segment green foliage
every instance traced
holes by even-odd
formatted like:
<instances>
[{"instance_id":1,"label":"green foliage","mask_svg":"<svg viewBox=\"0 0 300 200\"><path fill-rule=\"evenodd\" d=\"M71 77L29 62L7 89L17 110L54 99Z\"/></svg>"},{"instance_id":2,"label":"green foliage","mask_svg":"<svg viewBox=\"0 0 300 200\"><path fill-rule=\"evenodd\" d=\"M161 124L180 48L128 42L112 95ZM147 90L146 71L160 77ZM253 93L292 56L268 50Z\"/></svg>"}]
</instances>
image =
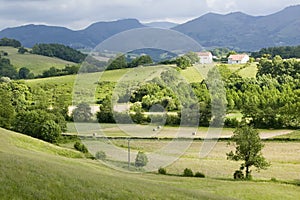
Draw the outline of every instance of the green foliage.
<instances>
[{"instance_id":1,"label":"green foliage","mask_svg":"<svg viewBox=\"0 0 300 200\"><path fill-rule=\"evenodd\" d=\"M185 56L181 56L177 58L175 62L176 62L177 67L179 67L181 69L187 69L185 68L190 67L192 66L191 59L190 61L189 57Z\"/></svg>"},{"instance_id":2,"label":"green foliage","mask_svg":"<svg viewBox=\"0 0 300 200\"><path fill-rule=\"evenodd\" d=\"M74 110L72 114L73 120L76 122L86 122L90 121L92 117L91 108L88 103L82 102L84 103L80 103Z\"/></svg>"},{"instance_id":3,"label":"green foliage","mask_svg":"<svg viewBox=\"0 0 300 200\"><path fill-rule=\"evenodd\" d=\"M49 142L56 142L60 136L62 131L66 131L66 123L64 119L59 113L55 113L55 114L42 110L33 110L29 111L22 111L17 113L14 123L13 129L18 132Z\"/></svg>"},{"instance_id":4,"label":"green foliage","mask_svg":"<svg viewBox=\"0 0 300 200\"><path fill-rule=\"evenodd\" d=\"M188 177L193 177L194 176L193 171L189 168L185 168L183 174L183 176Z\"/></svg>"},{"instance_id":5,"label":"green foliage","mask_svg":"<svg viewBox=\"0 0 300 200\"><path fill-rule=\"evenodd\" d=\"M293 77L294 78L299 78L300 76L300 61L298 61L294 59L290 59L284 60L279 56L275 56L272 60L273 61L269 61L269 60L264 58L260 60L258 67L258 70L257 77L260 76L269 74L270 75L274 78L280 77L284 75Z\"/></svg>"},{"instance_id":6,"label":"green foliage","mask_svg":"<svg viewBox=\"0 0 300 200\"><path fill-rule=\"evenodd\" d=\"M0 41L0 46L11 46L16 48L21 47L21 43L18 41L14 39L4 38L3 37Z\"/></svg>"},{"instance_id":7,"label":"green foliage","mask_svg":"<svg viewBox=\"0 0 300 200\"><path fill-rule=\"evenodd\" d=\"M88 151L87 147L83 144L81 142L77 141L76 143L75 141L74 147L75 149L83 153L88 153Z\"/></svg>"},{"instance_id":8,"label":"green foliage","mask_svg":"<svg viewBox=\"0 0 300 200\"><path fill-rule=\"evenodd\" d=\"M245 178L244 174L242 170L236 170L233 175L234 179L237 180L243 180Z\"/></svg>"},{"instance_id":9,"label":"green foliage","mask_svg":"<svg viewBox=\"0 0 300 200\"><path fill-rule=\"evenodd\" d=\"M98 151L97 153L96 151L95 158L101 160L106 160L106 153L103 151Z\"/></svg>"},{"instance_id":10,"label":"green foliage","mask_svg":"<svg viewBox=\"0 0 300 200\"><path fill-rule=\"evenodd\" d=\"M23 47L19 47L18 49L18 53L23 54L24 54L29 51L27 49Z\"/></svg>"},{"instance_id":11,"label":"green foliage","mask_svg":"<svg viewBox=\"0 0 300 200\"><path fill-rule=\"evenodd\" d=\"M158 170L158 173L164 175L166 175L167 171L165 168L160 167Z\"/></svg>"},{"instance_id":12,"label":"green foliage","mask_svg":"<svg viewBox=\"0 0 300 200\"><path fill-rule=\"evenodd\" d=\"M31 70L27 69L29 68L23 67L19 69L19 78L22 79L32 79L34 78L34 74L29 71Z\"/></svg>"},{"instance_id":13,"label":"green foliage","mask_svg":"<svg viewBox=\"0 0 300 200\"><path fill-rule=\"evenodd\" d=\"M200 60L199 55L198 57L197 53L193 52L189 52L184 55L188 58L189 58L190 61L192 65L199 62Z\"/></svg>"},{"instance_id":14,"label":"green foliage","mask_svg":"<svg viewBox=\"0 0 300 200\"><path fill-rule=\"evenodd\" d=\"M60 126L56 122L52 120L48 120L43 123L40 130L40 138L44 140L45 141L52 143L56 143L58 140L60 136L61 131L62 133Z\"/></svg>"},{"instance_id":15,"label":"green foliage","mask_svg":"<svg viewBox=\"0 0 300 200\"><path fill-rule=\"evenodd\" d=\"M128 64L126 60L126 59L125 55L120 55L118 56L114 59L108 62L111 63L107 66L107 70L111 70L118 69L127 68Z\"/></svg>"},{"instance_id":16,"label":"green foliage","mask_svg":"<svg viewBox=\"0 0 300 200\"><path fill-rule=\"evenodd\" d=\"M205 178L205 174L201 172L196 172L194 176L200 178Z\"/></svg>"},{"instance_id":17,"label":"green foliage","mask_svg":"<svg viewBox=\"0 0 300 200\"><path fill-rule=\"evenodd\" d=\"M15 111L11 101L12 97L12 93L0 87L0 123L0 127L7 128L5 129L10 129L14 119Z\"/></svg>"},{"instance_id":18,"label":"green foliage","mask_svg":"<svg viewBox=\"0 0 300 200\"><path fill-rule=\"evenodd\" d=\"M146 55L142 55L142 56L136 58L131 61L131 63L129 63L128 67L132 67L131 68L137 67L141 65L148 65L153 63L152 58L150 56Z\"/></svg>"},{"instance_id":19,"label":"green foliage","mask_svg":"<svg viewBox=\"0 0 300 200\"><path fill-rule=\"evenodd\" d=\"M135 162L135 166L138 167L143 167L147 165L148 161L148 159L145 153L140 151L139 151L136 157Z\"/></svg>"},{"instance_id":20,"label":"green foliage","mask_svg":"<svg viewBox=\"0 0 300 200\"><path fill-rule=\"evenodd\" d=\"M0 56L0 77L8 77L12 79L16 79L18 78L18 74L16 69L11 65L10 60L6 58L1 58Z\"/></svg>"},{"instance_id":21,"label":"green foliage","mask_svg":"<svg viewBox=\"0 0 300 200\"><path fill-rule=\"evenodd\" d=\"M267 56L272 58L276 56L276 55L280 55L281 57L285 59L292 58L299 58L300 56L300 45L296 46L283 46L275 47L263 48L259 51L258 52L254 52L250 55L256 58L265 57L263 56L268 55L270 56Z\"/></svg>"},{"instance_id":22,"label":"green foliage","mask_svg":"<svg viewBox=\"0 0 300 200\"><path fill-rule=\"evenodd\" d=\"M42 55L51 57L55 57L60 58L64 60L73 62L78 63L79 63L83 62L86 57L86 55L70 47L60 44L37 44L35 45L34 45L31 52L34 54Z\"/></svg>"},{"instance_id":23,"label":"green foliage","mask_svg":"<svg viewBox=\"0 0 300 200\"><path fill-rule=\"evenodd\" d=\"M103 123L115 123L115 120L113 115L113 111L111 99L111 95L110 97L109 95L105 97L105 99L101 102L100 106L100 110L101 111L97 112L97 116L98 122Z\"/></svg>"},{"instance_id":24,"label":"green foliage","mask_svg":"<svg viewBox=\"0 0 300 200\"><path fill-rule=\"evenodd\" d=\"M266 161L261 152L264 146L260 139L258 131L249 126L244 126L237 128L234 132L234 134L231 139L235 144L236 148L235 152L231 151L232 152L227 153L227 159L237 161L241 160L244 161L241 166L241 170L245 169L245 170L246 176L245 174L246 179L250 179L251 175L250 167L253 166L257 168L258 170L261 169L266 169L266 168L271 165Z\"/></svg>"},{"instance_id":25,"label":"green foliage","mask_svg":"<svg viewBox=\"0 0 300 200\"><path fill-rule=\"evenodd\" d=\"M66 65L65 68L61 69L58 69L54 67L49 68L51 69L46 70L42 73L43 74L37 77L41 77L45 78L48 77L61 76L75 74L77 74L79 70L80 66L79 65L75 65L69 66L71 65Z\"/></svg>"}]
</instances>

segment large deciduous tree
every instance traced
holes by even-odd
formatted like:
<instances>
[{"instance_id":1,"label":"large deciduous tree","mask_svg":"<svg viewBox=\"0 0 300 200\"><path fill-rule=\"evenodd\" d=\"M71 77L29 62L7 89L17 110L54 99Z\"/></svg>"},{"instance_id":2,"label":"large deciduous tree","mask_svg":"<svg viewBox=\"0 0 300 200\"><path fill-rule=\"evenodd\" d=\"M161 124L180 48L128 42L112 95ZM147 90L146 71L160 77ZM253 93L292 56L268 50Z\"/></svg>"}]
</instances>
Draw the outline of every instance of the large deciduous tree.
<instances>
[{"instance_id":1,"label":"large deciduous tree","mask_svg":"<svg viewBox=\"0 0 300 200\"><path fill-rule=\"evenodd\" d=\"M231 139L235 144L236 148L235 152L231 151L227 154L227 159L237 161L244 161L241 165L240 170L245 170L246 179L250 179L251 177L251 172L250 168L253 166L257 168L258 170L262 169L266 169L270 164L270 163L266 161L261 152L264 146L259 136L259 132L255 129L249 126L244 126L237 128L234 132L234 134Z\"/></svg>"}]
</instances>

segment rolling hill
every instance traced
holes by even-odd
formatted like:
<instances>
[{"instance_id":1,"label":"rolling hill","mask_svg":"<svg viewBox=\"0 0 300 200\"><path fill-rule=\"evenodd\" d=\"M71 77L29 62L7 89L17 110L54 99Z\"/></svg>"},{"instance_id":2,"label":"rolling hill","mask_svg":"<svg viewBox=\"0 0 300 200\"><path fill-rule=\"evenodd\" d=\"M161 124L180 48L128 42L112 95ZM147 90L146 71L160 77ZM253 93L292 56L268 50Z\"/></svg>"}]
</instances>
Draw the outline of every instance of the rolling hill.
<instances>
[{"instance_id":1,"label":"rolling hill","mask_svg":"<svg viewBox=\"0 0 300 200\"><path fill-rule=\"evenodd\" d=\"M20 54L18 53L18 49L11 47L0 47L0 51L4 51L8 53L8 56L5 56L10 60L14 67L18 69L25 67L27 68L36 75L42 74L44 70L49 70L49 68L54 67L58 69L62 69L67 65L78 65L75 63L71 62L60 59L54 57L50 57L33 54Z\"/></svg>"},{"instance_id":2,"label":"rolling hill","mask_svg":"<svg viewBox=\"0 0 300 200\"><path fill-rule=\"evenodd\" d=\"M258 197L265 199L272 199L276 198L293 199L300 195L298 186L267 182L237 182L226 180L187 178L175 176L165 176L148 173L144 174L135 174L118 171L109 168L97 161L86 159L78 152L53 145L10 131L4 129L0 129L0 195L1 199L230 199L234 198L243 199L254 199Z\"/></svg>"},{"instance_id":3,"label":"rolling hill","mask_svg":"<svg viewBox=\"0 0 300 200\"><path fill-rule=\"evenodd\" d=\"M228 47L236 50L245 51L255 51L265 47L289 45L291 46L300 44L300 38L299 34L300 28L300 5L285 8L277 13L265 16L252 16L239 12L231 13L223 15L214 13L209 13L185 23L172 28L172 29L183 33L191 37L197 41L203 46L207 48L220 47ZM37 43L61 43L76 48L93 48L101 42L115 34L128 30L136 28L141 28L147 26L169 28L176 24L164 23L152 23L143 25L137 19L125 19L121 20L108 22L98 22L93 24L82 30L75 31L62 27L39 25L27 25L18 27L8 28L0 31L0 38L5 37L13 38L21 41L24 46L31 47Z\"/></svg>"}]
</instances>

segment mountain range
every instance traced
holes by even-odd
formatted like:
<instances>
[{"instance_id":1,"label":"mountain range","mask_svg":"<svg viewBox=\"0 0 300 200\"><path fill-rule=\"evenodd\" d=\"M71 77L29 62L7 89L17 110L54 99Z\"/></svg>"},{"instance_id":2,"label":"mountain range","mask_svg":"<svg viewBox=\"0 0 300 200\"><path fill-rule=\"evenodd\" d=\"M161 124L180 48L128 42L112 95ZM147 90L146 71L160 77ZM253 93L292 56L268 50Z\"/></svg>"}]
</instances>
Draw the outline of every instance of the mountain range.
<instances>
[{"instance_id":1,"label":"mountain range","mask_svg":"<svg viewBox=\"0 0 300 200\"><path fill-rule=\"evenodd\" d=\"M172 29L188 35L206 48L225 47L241 51L255 51L265 47L278 46L291 46L300 44L300 5L285 8L277 13L265 16L252 16L239 12L230 13L225 15L213 13L208 13L200 17L179 25L164 22L143 24L135 19L126 19L109 22L101 22L95 23L82 30L76 31L63 27L40 25L35 25L31 24L18 27L8 28L0 31L0 38L7 37L17 39L26 47L31 47L37 43L61 43L76 48L93 48L98 44L108 38L116 34L130 29L141 28L149 26L151 27L170 28L175 25Z\"/></svg>"}]
</instances>

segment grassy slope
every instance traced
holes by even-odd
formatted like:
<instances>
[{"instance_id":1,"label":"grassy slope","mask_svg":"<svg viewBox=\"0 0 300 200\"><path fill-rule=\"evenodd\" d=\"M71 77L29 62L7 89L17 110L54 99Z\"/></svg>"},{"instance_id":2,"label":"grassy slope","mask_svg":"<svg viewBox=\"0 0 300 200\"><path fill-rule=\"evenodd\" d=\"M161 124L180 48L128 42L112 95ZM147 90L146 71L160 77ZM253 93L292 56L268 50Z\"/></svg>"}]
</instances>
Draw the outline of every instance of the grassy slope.
<instances>
[{"instance_id":1,"label":"grassy slope","mask_svg":"<svg viewBox=\"0 0 300 200\"><path fill-rule=\"evenodd\" d=\"M36 75L40 74L44 71L50 69L48 68L54 67L60 69L64 68L67 64L73 65L74 63L66 61L56 58L49 57L31 54L21 54L17 53L18 49L10 47L0 47L0 50L2 50L9 53L8 54L7 58L9 58L10 59L12 64L18 69L22 67L27 67L32 72Z\"/></svg>"},{"instance_id":2,"label":"grassy slope","mask_svg":"<svg viewBox=\"0 0 300 200\"><path fill-rule=\"evenodd\" d=\"M0 129L0 195L1 199L225 199L228 197L242 199L295 199L300 196L300 189L296 186L277 183L265 182L237 182L226 180L204 179L189 178L166 176L150 174L131 174L112 170L95 161L88 160L80 158L69 158L72 157L81 157L79 153L57 147L13 132ZM57 153L61 151L69 153Z\"/></svg>"}]
</instances>

